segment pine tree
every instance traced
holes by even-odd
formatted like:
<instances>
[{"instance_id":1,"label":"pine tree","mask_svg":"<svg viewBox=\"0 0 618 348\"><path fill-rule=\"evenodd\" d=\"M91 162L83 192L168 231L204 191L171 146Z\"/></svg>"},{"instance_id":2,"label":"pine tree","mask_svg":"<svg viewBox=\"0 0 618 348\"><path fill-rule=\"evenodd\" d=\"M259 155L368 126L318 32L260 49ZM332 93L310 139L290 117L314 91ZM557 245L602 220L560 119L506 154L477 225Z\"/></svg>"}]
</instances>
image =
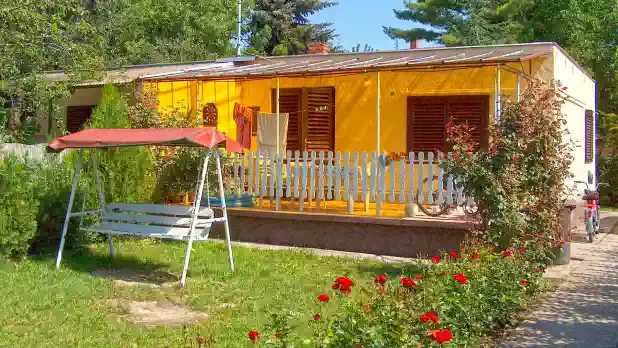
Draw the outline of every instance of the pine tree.
<instances>
[{"instance_id":1,"label":"pine tree","mask_svg":"<svg viewBox=\"0 0 618 348\"><path fill-rule=\"evenodd\" d=\"M315 0L257 0L246 29L249 33L248 42L250 47L248 51L252 54L281 55L303 54L312 42L327 42L335 37L331 23L310 24L309 16L324 9L339 4L333 1Z\"/></svg>"}]
</instances>

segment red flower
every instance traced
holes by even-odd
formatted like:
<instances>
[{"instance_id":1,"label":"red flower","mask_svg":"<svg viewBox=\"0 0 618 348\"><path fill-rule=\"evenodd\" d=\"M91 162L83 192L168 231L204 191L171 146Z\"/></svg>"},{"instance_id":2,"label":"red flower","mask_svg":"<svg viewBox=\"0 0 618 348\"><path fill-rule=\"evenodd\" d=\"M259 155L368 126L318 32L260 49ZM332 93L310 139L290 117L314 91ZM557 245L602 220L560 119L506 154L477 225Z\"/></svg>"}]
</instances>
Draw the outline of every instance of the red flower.
<instances>
[{"instance_id":1,"label":"red flower","mask_svg":"<svg viewBox=\"0 0 618 348\"><path fill-rule=\"evenodd\" d=\"M317 314L317 313L313 315L314 322L315 321L319 321L321 318L320 314Z\"/></svg>"},{"instance_id":2,"label":"red flower","mask_svg":"<svg viewBox=\"0 0 618 348\"><path fill-rule=\"evenodd\" d=\"M281 337L281 333L280 331L276 331L274 335L275 338L279 339Z\"/></svg>"},{"instance_id":3,"label":"red flower","mask_svg":"<svg viewBox=\"0 0 618 348\"><path fill-rule=\"evenodd\" d=\"M536 273L541 273L542 271L542 270L538 265L535 270Z\"/></svg>"},{"instance_id":4,"label":"red flower","mask_svg":"<svg viewBox=\"0 0 618 348\"><path fill-rule=\"evenodd\" d=\"M415 276L414 280L416 281L420 281L422 279L420 275L416 275L418 276Z\"/></svg>"},{"instance_id":5,"label":"red flower","mask_svg":"<svg viewBox=\"0 0 618 348\"><path fill-rule=\"evenodd\" d=\"M506 257L510 256L512 255L512 251L508 250L507 250L503 252L503 256Z\"/></svg>"},{"instance_id":6,"label":"red flower","mask_svg":"<svg viewBox=\"0 0 618 348\"><path fill-rule=\"evenodd\" d=\"M438 264L439 263L441 259L440 256L433 256L431 259L434 264Z\"/></svg>"},{"instance_id":7,"label":"red flower","mask_svg":"<svg viewBox=\"0 0 618 348\"><path fill-rule=\"evenodd\" d=\"M438 275L442 276L446 276L448 274L446 272L442 272Z\"/></svg>"},{"instance_id":8,"label":"red flower","mask_svg":"<svg viewBox=\"0 0 618 348\"><path fill-rule=\"evenodd\" d=\"M525 251L529 249L526 249L526 247L521 247L520 251L523 253L527 252Z\"/></svg>"},{"instance_id":9,"label":"red flower","mask_svg":"<svg viewBox=\"0 0 618 348\"><path fill-rule=\"evenodd\" d=\"M415 287L416 284L412 278L402 277L400 280L401 283L404 288L411 288Z\"/></svg>"},{"instance_id":10,"label":"red flower","mask_svg":"<svg viewBox=\"0 0 618 348\"><path fill-rule=\"evenodd\" d=\"M513 155L512 158L513 161L518 161L522 158L521 157L517 155Z\"/></svg>"},{"instance_id":11,"label":"red flower","mask_svg":"<svg viewBox=\"0 0 618 348\"><path fill-rule=\"evenodd\" d=\"M520 286L521 285L525 287L529 286L528 285L527 281L525 280L521 280L520 282Z\"/></svg>"},{"instance_id":12,"label":"red flower","mask_svg":"<svg viewBox=\"0 0 618 348\"><path fill-rule=\"evenodd\" d=\"M447 342L452 340L453 338L451 331L447 329L443 329L441 330L436 330L432 331L431 336L432 338L440 344Z\"/></svg>"},{"instance_id":13,"label":"red flower","mask_svg":"<svg viewBox=\"0 0 618 348\"><path fill-rule=\"evenodd\" d=\"M350 278L346 277L339 277L337 278L336 278L335 282L332 287L334 289L338 289L343 293L349 294L351 291L351 287L353 283Z\"/></svg>"},{"instance_id":14,"label":"red flower","mask_svg":"<svg viewBox=\"0 0 618 348\"><path fill-rule=\"evenodd\" d=\"M470 256L472 260L478 259L480 256L478 252L473 252Z\"/></svg>"},{"instance_id":15,"label":"red flower","mask_svg":"<svg viewBox=\"0 0 618 348\"><path fill-rule=\"evenodd\" d=\"M197 336L196 340L197 344L201 345L200 346L205 343L205 339L203 337L199 336Z\"/></svg>"},{"instance_id":16,"label":"red flower","mask_svg":"<svg viewBox=\"0 0 618 348\"><path fill-rule=\"evenodd\" d=\"M387 278L385 274L380 275L376 276L375 280L375 284L380 286L384 286L385 282L386 282Z\"/></svg>"},{"instance_id":17,"label":"red flower","mask_svg":"<svg viewBox=\"0 0 618 348\"><path fill-rule=\"evenodd\" d=\"M432 321L436 324L438 324L439 320L438 315L434 312L428 312L426 313L420 317L420 320L426 323L430 322L428 321Z\"/></svg>"},{"instance_id":18,"label":"red flower","mask_svg":"<svg viewBox=\"0 0 618 348\"><path fill-rule=\"evenodd\" d=\"M371 307L368 303L363 306L363 310L366 314L367 313L371 311Z\"/></svg>"},{"instance_id":19,"label":"red flower","mask_svg":"<svg viewBox=\"0 0 618 348\"><path fill-rule=\"evenodd\" d=\"M317 299L321 302L328 302L329 300L329 296L326 294L322 294L317 297Z\"/></svg>"},{"instance_id":20,"label":"red flower","mask_svg":"<svg viewBox=\"0 0 618 348\"><path fill-rule=\"evenodd\" d=\"M257 342L260 337L260 333L254 329L251 329L248 334L249 339L254 343L258 343Z\"/></svg>"},{"instance_id":21,"label":"red flower","mask_svg":"<svg viewBox=\"0 0 618 348\"><path fill-rule=\"evenodd\" d=\"M459 273L454 276L453 275L453 279L457 281L462 284L467 284L468 282L468 277L461 273Z\"/></svg>"},{"instance_id":22,"label":"red flower","mask_svg":"<svg viewBox=\"0 0 618 348\"><path fill-rule=\"evenodd\" d=\"M460 256L459 255L456 251L453 251L448 254L450 259L456 259Z\"/></svg>"}]
</instances>

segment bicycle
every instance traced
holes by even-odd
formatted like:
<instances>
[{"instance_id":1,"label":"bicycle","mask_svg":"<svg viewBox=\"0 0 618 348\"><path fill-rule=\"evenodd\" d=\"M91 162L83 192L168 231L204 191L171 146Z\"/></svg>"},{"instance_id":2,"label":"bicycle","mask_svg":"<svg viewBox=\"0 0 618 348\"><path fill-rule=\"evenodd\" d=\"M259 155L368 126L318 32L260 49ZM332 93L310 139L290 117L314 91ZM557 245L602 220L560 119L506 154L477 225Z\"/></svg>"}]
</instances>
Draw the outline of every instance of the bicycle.
<instances>
[{"instance_id":1,"label":"bicycle","mask_svg":"<svg viewBox=\"0 0 618 348\"><path fill-rule=\"evenodd\" d=\"M578 184L583 184L587 186L581 199L586 200L586 203L584 213L584 219L586 222L586 230L589 242L592 243L594 240L594 236L600 232L600 222L599 199L600 199L599 188L603 186L610 187L610 185L606 183L596 183L594 190L590 190L587 182L581 181L574 181Z\"/></svg>"},{"instance_id":2,"label":"bicycle","mask_svg":"<svg viewBox=\"0 0 618 348\"><path fill-rule=\"evenodd\" d=\"M452 205L448 203L446 197L448 190L448 178L443 178L442 195L442 202L438 202L439 194L438 190L432 192L433 203L431 204L426 203L418 204L419 209L426 215L432 217L438 217L444 215L449 215L453 213L459 205L456 203L456 199L454 196ZM478 212L478 207L473 201L470 205L467 199L461 206L466 216L472 216ZM423 187L428 184L430 178L425 178L423 181ZM439 177L434 175L433 180L434 184L439 182ZM455 182L453 182L453 187L455 187ZM417 197L419 196L419 192L417 192Z\"/></svg>"}]
</instances>

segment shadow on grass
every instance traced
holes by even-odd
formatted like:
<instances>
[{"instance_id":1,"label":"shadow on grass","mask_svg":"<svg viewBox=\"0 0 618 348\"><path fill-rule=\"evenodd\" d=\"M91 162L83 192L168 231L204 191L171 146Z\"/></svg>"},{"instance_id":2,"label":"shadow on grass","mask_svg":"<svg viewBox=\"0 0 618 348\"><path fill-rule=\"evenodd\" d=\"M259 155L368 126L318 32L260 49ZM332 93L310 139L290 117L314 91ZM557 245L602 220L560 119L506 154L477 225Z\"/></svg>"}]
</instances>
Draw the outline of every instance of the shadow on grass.
<instances>
[{"instance_id":1,"label":"shadow on grass","mask_svg":"<svg viewBox=\"0 0 618 348\"><path fill-rule=\"evenodd\" d=\"M167 263L154 261L116 252L116 256L112 257L106 251L94 249L80 248L79 250L65 251L61 265L61 269L67 267L75 271L87 273L95 277L99 277L111 280L117 280L125 282L134 282L159 285L170 282L177 281L180 277L168 271L170 265ZM50 251L36 256L31 256L33 260L49 263L52 259L55 268L55 260L58 253Z\"/></svg>"}]
</instances>

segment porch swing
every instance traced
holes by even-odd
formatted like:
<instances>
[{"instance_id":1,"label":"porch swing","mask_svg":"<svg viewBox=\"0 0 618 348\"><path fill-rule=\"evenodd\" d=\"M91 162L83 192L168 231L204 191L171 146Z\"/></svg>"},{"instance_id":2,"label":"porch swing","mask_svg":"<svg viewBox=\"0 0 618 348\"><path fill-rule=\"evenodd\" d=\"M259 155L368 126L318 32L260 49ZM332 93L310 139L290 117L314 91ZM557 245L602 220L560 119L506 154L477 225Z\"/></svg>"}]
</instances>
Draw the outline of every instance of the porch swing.
<instances>
[{"instance_id":1,"label":"porch swing","mask_svg":"<svg viewBox=\"0 0 618 348\"><path fill-rule=\"evenodd\" d=\"M178 128L174 129L89 129L54 139L47 147L48 152L59 152L71 148L80 149L60 242L56 263L57 271L60 266L64 244L70 218L80 217L80 231L97 233L107 235L109 249L111 257L115 255L111 235L128 235L153 238L179 240L188 242L180 284L184 288L193 241L207 241L212 223L224 223L229 262L233 273L234 267L230 234L224 192L221 163L219 151L215 150L219 191L221 203L222 217L215 217L214 211L210 207L210 200L207 196L207 208L201 205L204 184L207 180L207 172L210 153L206 154L202 165L199 169L196 197L191 207L174 206L160 204L106 203L99 170L95 156L90 156L94 173L100 207L91 211L72 212L74 200L81 173L85 149L100 149L139 146L159 145L166 146L197 146L217 149L219 144L224 143L228 152L242 152L242 147L236 142L214 128ZM83 218L88 215L99 215L98 223L90 226L82 226Z\"/></svg>"}]
</instances>

